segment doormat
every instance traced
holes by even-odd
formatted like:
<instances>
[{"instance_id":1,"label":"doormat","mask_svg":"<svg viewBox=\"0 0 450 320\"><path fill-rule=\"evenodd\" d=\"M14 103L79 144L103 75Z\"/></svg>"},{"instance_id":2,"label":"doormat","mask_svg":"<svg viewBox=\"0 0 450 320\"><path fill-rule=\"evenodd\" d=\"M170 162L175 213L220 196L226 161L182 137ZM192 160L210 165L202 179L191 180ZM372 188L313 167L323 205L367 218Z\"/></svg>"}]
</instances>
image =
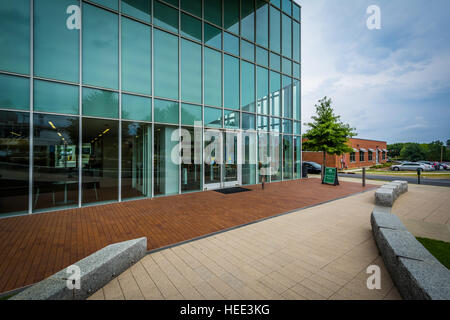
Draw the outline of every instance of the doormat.
<instances>
[{"instance_id":1,"label":"doormat","mask_svg":"<svg viewBox=\"0 0 450 320\"><path fill-rule=\"evenodd\" d=\"M240 187L230 187L232 188L228 188L215 190L214 191L224 194L230 194L242 192L250 191L252 190Z\"/></svg>"}]
</instances>

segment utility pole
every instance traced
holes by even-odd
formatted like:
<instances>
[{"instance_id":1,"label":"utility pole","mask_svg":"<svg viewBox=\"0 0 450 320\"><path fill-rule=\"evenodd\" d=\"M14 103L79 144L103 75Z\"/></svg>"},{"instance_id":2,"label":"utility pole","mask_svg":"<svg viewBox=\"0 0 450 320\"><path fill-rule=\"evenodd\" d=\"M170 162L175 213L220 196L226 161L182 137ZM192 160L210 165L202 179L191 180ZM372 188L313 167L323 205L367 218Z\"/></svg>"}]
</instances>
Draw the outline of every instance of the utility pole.
<instances>
[{"instance_id":1,"label":"utility pole","mask_svg":"<svg viewBox=\"0 0 450 320\"><path fill-rule=\"evenodd\" d=\"M440 161L442 164L443 158L443 151L444 147L442 144L441 149L441 157Z\"/></svg>"}]
</instances>

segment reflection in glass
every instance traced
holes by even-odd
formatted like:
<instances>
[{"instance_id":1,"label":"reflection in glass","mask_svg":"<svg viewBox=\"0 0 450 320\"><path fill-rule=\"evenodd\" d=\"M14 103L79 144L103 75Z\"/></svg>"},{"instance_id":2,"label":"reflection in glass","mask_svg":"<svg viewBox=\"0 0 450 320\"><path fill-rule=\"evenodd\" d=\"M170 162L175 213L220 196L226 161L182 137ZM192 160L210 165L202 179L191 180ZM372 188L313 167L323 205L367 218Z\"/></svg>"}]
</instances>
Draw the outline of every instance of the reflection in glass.
<instances>
[{"instance_id":1,"label":"reflection in glass","mask_svg":"<svg viewBox=\"0 0 450 320\"><path fill-rule=\"evenodd\" d=\"M269 114L269 71L266 69L258 66L257 69L257 107L258 113L267 114Z\"/></svg>"},{"instance_id":2,"label":"reflection in glass","mask_svg":"<svg viewBox=\"0 0 450 320\"><path fill-rule=\"evenodd\" d=\"M114 120L110 120L83 118L82 123L83 130L82 137L82 203L89 203L118 200L118 164L119 158L118 149L118 121Z\"/></svg>"},{"instance_id":3,"label":"reflection in glass","mask_svg":"<svg viewBox=\"0 0 450 320\"><path fill-rule=\"evenodd\" d=\"M143 123L123 121L122 124L122 186L121 190L123 199L129 198L146 197L151 196L151 177L152 173L151 168L151 125Z\"/></svg>"},{"instance_id":4,"label":"reflection in glass","mask_svg":"<svg viewBox=\"0 0 450 320\"><path fill-rule=\"evenodd\" d=\"M118 98L118 93L116 92L102 90L87 88L83 88L83 98L82 102L83 106L83 115L89 116L100 117L114 118L118 118L118 109L119 105Z\"/></svg>"},{"instance_id":5,"label":"reflection in glass","mask_svg":"<svg viewBox=\"0 0 450 320\"><path fill-rule=\"evenodd\" d=\"M257 0L256 2L257 6L256 19L256 43L265 47L268 47L268 35L269 31L268 26L269 26L268 19L269 9L269 5L263 0Z\"/></svg>"},{"instance_id":6,"label":"reflection in glass","mask_svg":"<svg viewBox=\"0 0 450 320\"><path fill-rule=\"evenodd\" d=\"M258 116L258 130L263 131L269 131L269 117L263 116Z\"/></svg>"},{"instance_id":7,"label":"reflection in glass","mask_svg":"<svg viewBox=\"0 0 450 320\"><path fill-rule=\"evenodd\" d=\"M283 111L283 116L287 118L292 118L292 97L293 91L292 82L292 78L283 75L282 80L282 84L283 88L282 91Z\"/></svg>"},{"instance_id":8,"label":"reflection in glass","mask_svg":"<svg viewBox=\"0 0 450 320\"><path fill-rule=\"evenodd\" d=\"M301 82L297 80L295 82L294 80L293 91L293 102L294 116L293 116L295 120L301 120L301 95L300 97L301 91Z\"/></svg>"},{"instance_id":9,"label":"reflection in glass","mask_svg":"<svg viewBox=\"0 0 450 320\"><path fill-rule=\"evenodd\" d=\"M202 0L180 0L180 8L199 17L203 16L202 15Z\"/></svg>"},{"instance_id":10,"label":"reflection in glass","mask_svg":"<svg viewBox=\"0 0 450 320\"><path fill-rule=\"evenodd\" d=\"M197 150L201 150L202 138L202 129L186 128L182 128L182 138L181 136L182 146L181 155L183 160L181 166L181 192L197 191L201 190L202 186L202 166L199 162L201 161L202 153L198 154L199 159L195 158L196 152L195 143L197 143ZM186 155L185 150L187 153Z\"/></svg>"},{"instance_id":11,"label":"reflection in glass","mask_svg":"<svg viewBox=\"0 0 450 320\"><path fill-rule=\"evenodd\" d=\"M254 132L247 132L242 135L242 184L247 185L255 184L256 182L256 133Z\"/></svg>"},{"instance_id":12,"label":"reflection in glass","mask_svg":"<svg viewBox=\"0 0 450 320\"><path fill-rule=\"evenodd\" d=\"M156 96L174 99L178 99L178 38L175 36L160 30L154 29L154 88Z\"/></svg>"},{"instance_id":13,"label":"reflection in glass","mask_svg":"<svg viewBox=\"0 0 450 320\"><path fill-rule=\"evenodd\" d=\"M144 94L151 94L151 31L150 27L127 18L123 17L121 25L122 29L122 52L121 56L122 60L122 90L130 92L134 92Z\"/></svg>"},{"instance_id":14,"label":"reflection in glass","mask_svg":"<svg viewBox=\"0 0 450 320\"><path fill-rule=\"evenodd\" d=\"M25 74L29 74L30 60L30 0L10 0L8 1L2 1L0 8L0 30L3 30L0 34L0 70Z\"/></svg>"},{"instance_id":15,"label":"reflection in glass","mask_svg":"<svg viewBox=\"0 0 450 320\"><path fill-rule=\"evenodd\" d=\"M282 54L287 57L291 58L292 56L292 22L291 18L284 14L282 16Z\"/></svg>"},{"instance_id":16,"label":"reflection in glass","mask_svg":"<svg viewBox=\"0 0 450 320\"><path fill-rule=\"evenodd\" d=\"M300 20L300 8L297 4L293 3L293 17L298 20Z\"/></svg>"},{"instance_id":17,"label":"reflection in glass","mask_svg":"<svg viewBox=\"0 0 450 320\"><path fill-rule=\"evenodd\" d=\"M239 59L233 57L225 54L224 57L224 107L232 109L239 109Z\"/></svg>"},{"instance_id":18,"label":"reflection in glass","mask_svg":"<svg viewBox=\"0 0 450 320\"><path fill-rule=\"evenodd\" d=\"M264 133L258 132L258 164L257 169L258 173L258 183L261 183L263 175L265 176L265 181L269 183L270 175L268 174L270 171L270 133ZM261 164L261 169L260 167Z\"/></svg>"},{"instance_id":19,"label":"reflection in glass","mask_svg":"<svg viewBox=\"0 0 450 320\"><path fill-rule=\"evenodd\" d=\"M284 119L283 120L283 126L282 124L283 129L283 133L290 134L292 134L293 129L292 126L293 128L292 120Z\"/></svg>"},{"instance_id":20,"label":"reflection in glass","mask_svg":"<svg viewBox=\"0 0 450 320\"><path fill-rule=\"evenodd\" d=\"M41 111L59 113L78 114L79 108L79 87L75 86L40 80L34 80L34 111Z\"/></svg>"},{"instance_id":21,"label":"reflection in glass","mask_svg":"<svg viewBox=\"0 0 450 320\"><path fill-rule=\"evenodd\" d=\"M109 8L116 10L118 10L118 0L90 0L93 2Z\"/></svg>"},{"instance_id":22,"label":"reflection in glass","mask_svg":"<svg viewBox=\"0 0 450 320\"><path fill-rule=\"evenodd\" d=\"M293 24L293 59L296 61L300 61L300 25L299 23L294 21Z\"/></svg>"},{"instance_id":23,"label":"reflection in glass","mask_svg":"<svg viewBox=\"0 0 450 320\"><path fill-rule=\"evenodd\" d=\"M287 59L283 57L282 60L282 72L289 75L292 75L292 64L291 60Z\"/></svg>"},{"instance_id":24,"label":"reflection in glass","mask_svg":"<svg viewBox=\"0 0 450 320\"><path fill-rule=\"evenodd\" d=\"M34 120L33 149L34 154L33 181L33 209L41 209L65 206L74 206L78 204L78 200L79 136L79 122L78 117L72 117L38 114L34 114Z\"/></svg>"},{"instance_id":25,"label":"reflection in glass","mask_svg":"<svg viewBox=\"0 0 450 320\"><path fill-rule=\"evenodd\" d=\"M179 106L178 102L164 100L154 99L154 122L169 123L178 124L179 120Z\"/></svg>"},{"instance_id":26,"label":"reflection in glass","mask_svg":"<svg viewBox=\"0 0 450 320\"><path fill-rule=\"evenodd\" d=\"M224 127L226 128L239 129L240 125L239 113L238 111L224 110Z\"/></svg>"},{"instance_id":27,"label":"reflection in glass","mask_svg":"<svg viewBox=\"0 0 450 320\"><path fill-rule=\"evenodd\" d=\"M292 4L291 0L282 0L282 6L283 12L288 13L286 14L292 15Z\"/></svg>"},{"instance_id":28,"label":"reflection in glass","mask_svg":"<svg viewBox=\"0 0 450 320\"><path fill-rule=\"evenodd\" d=\"M300 179L301 177L301 164L302 166L301 159L301 137L299 136L295 136L294 139L294 179Z\"/></svg>"},{"instance_id":29,"label":"reflection in glass","mask_svg":"<svg viewBox=\"0 0 450 320\"><path fill-rule=\"evenodd\" d=\"M125 119L134 120L151 121L152 113L152 102L151 98L144 97L125 94L122 94L122 118Z\"/></svg>"},{"instance_id":30,"label":"reflection in glass","mask_svg":"<svg viewBox=\"0 0 450 320\"><path fill-rule=\"evenodd\" d=\"M268 67L268 63L269 57L268 51L262 48L258 47L256 47L256 62L261 65Z\"/></svg>"},{"instance_id":31,"label":"reflection in glass","mask_svg":"<svg viewBox=\"0 0 450 320\"><path fill-rule=\"evenodd\" d=\"M28 210L29 186L29 123L30 119L28 113L8 111L0 111L0 214L22 212Z\"/></svg>"},{"instance_id":32,"label":"reflection in glass","mask_svg":"<svg viewBox=\"0 0 450 320\"><path fill-rule=\"evenodd\" d=\"M253 114L246 113L242 113L242 128L243 130L247 130L249 129L254 130L255 128L255 115Z\"/></svg>"},{"instance_id":33,"label":"reflection in glass","mask_svg":"<svg viewBox=\"0 0 450 320\"><path fill-rule=\"evenodd\" d=\"M293 66L293 76L297 78L300 78L300 64L296 63L294 63Z\"/></svg>"},{"instance_id":34,"label":"reflection in glass","mask_svg":"<svg viewBox=\"0 0 450 320\"><path fill-rule=\"evenodd\" d=\"M254 41L255 41L254 26L255 13L254 1L249 1L243 0L245 1L241 1L241 36L249 40Z\"/></svg>"},{"instance_id":35,"label":"reflection in glass","mask_svg":"<svg viewBox=\"0 0 450 320\"><path fill-rule=\"evenodd\" d=\"M222 0L207 0L209 1L204 1L204 19L215 24L219 26L222 26Z\"/></svg>"},{"instance_id":36,"label":"reflection in glass","mask_svg":"<svg viewBox=\"0 0 450 320\"><path fill-rule=\"evenodd\" d=\"M154 24L161 27L173 32L178 32L178 13L179 11L158 1L154 1Z\"/></svg>"},{"instance_id":37,"label":"reflection in glass","mask_svg":"<svg viewBox=\"0 0 450 320\"><path fill-rule=\"evenodd\" d=\"M146 22L151 22L151 1L145 0L121 0L121 9L122 13L126 14Z\"/></svg>"},{"instance_id":38,"label":"reflection in glass","mask_svg":"<svg viewBox=\"0 0 450 320\"><path fill-rule=\"evenodd\" d=\"M281 119L279 118L273 118L272 116L270 123L270 127L271 127L270 131L275 132L281 132Z\"/></svg>"},{"instance_id":39,"label":"reflection in glass","mask_svg":"<svg viewBox=\"0 0 450 320\"><path fill-rule=\"evenodd\" d=\"M237 56L239 56L239 38L229 33L225 32L224 35L224 51L233 54Z\"/></svg>"},{"instance_id":40,"label":"reflection in glass","mask_svg":"<svg viewBox=\"0 0 450 320\"><path fill-rule=\"evenodd\" d=\"M82 47L83 53L83 83L106 88L118 89L118 63L118 54L119 50L118 45L118 19L116 14L107 11L88 4L83 4L83 11L82 27L83 33L82 39L83 43Z\"/></svg>"},{"instance_id":41,"label":"reflection in glass","mask_svg":"<svg viewBox=\"0 0 450 320\"><path fill-rule=\"evenodd\" d=\"M202 24L200 20L193 17L184 13L181 13L181 35L198 41L202 41Z\"/></svg>"},{"instance_id":42,"label":"reflection in glass","mask_svg":"<svg viewBox=\"0 0 450 320\"><path fill-rule=\"evenodd\" d=\"M271 114L275 116L281 116L281 91L280 93L281 87L281 75L278 73L271 71L270 74L270 102Z\"/></svg>"},{"instance_id":43,"label":"reflection in glass","mask_svg":"<svg viewBox=\"0 0 450 320\"><path fill-rule=\"evenodd\" d=\"M0 74L0 108L11 109L15 109L28 110L30 102L29 96L30 88L29 90L30 80L27 78Z\"/></svg>"},{"instance_id":44,"label":"reflection in glass","mask_svg":"<svg viewBox=\"0 0 450 320\"><path fill-rule=\"evenodd\" d=\"M269 146L270 144L271 170L271 181L282 181L282 150L283 144L282 139L282 135L275 133L270 133L270 139Z\"/></svg>"},{"instance_id":45,"label":"reflection in glass","mask_svg":"<svg viewBox=\"0 0 450 320\"><path fill-rule=\"evenodd\" d=\"M220 29L213 26L207 23L204 23L204 40L205 44L206 44L220 50L221 48L222 50L222 36L221 38L222 33Z\"/></svg>"},{"instance_id":46,"label":"reflection in glass","mask_svg":"<svg viewBox=\"0 0 450 320\"><path fill-rule=\"evenodd\" d=\"M271 6L270 9L270 49L274 51L279 53L281 48L281 39L280 35L281 29L280 23L281 25L281 12L275 8Z\"/></svg>"},{"instance_id":47,"label":"reflection in glass","mask_svg":"<svg viewBox=\"0 0 450 320\"><path fill-rule=\"evenodd\" d=\"M204 134L204 148L205 152L204 157L204 179L205 185L212 184L216 184L221 183L221 175L222 151L224 143L222 139L222 133L219 131L207 130Z\"/></svg>"},{"instance_id":48,"label":"reflection in glass","mask_svg":"<svg viewBox=\"0 0 450 320\"><path fill-rule=\"evenodd\" d=\"M250 61L254 62L255 48L256 47L252 44L244 40L241 40L241 57L244 59L250 60Z\"/></svg>"},{"instance_id":49,"label":"reflection in glass","mask_svg":"<svg viewBox=\"0 0 450 320\"><path fill-rule=\"evenodd\" d=\"M270 55L270 68L275 70L277 71L281 71L281 63L280 56L276 54L271 52Z\"/></svg>"},{"instance_id":50,"label":"reflection in glass","mask_svg":"<svg viewBox=\"0 0 450 320\"><path fill-rule=\"evenodd\" d=\"M206 107L204 109L204 125L208 127L222 127L222 111L221 109Z\"/></svg>"},{"instance_id":51,"label":"reflection in glass","mask_svg":"<svg viewBox=\"0 0 450 320\"><path fill-rule=\"evenodd\" d=\"M210 49L205 47L204 50L204 94L205 104L215 106L222 106L222 62L221 53L215 50Z\"/></svg>"},{"instance_id":52,"label":"reflection in glass","mask_svg":"<svg viewBox=\"0 0 450 320\"><path fill-rule=\"evenodd\" d=\"M284 135L283 138L283 179L292 179L293 175L293 160L292 162L293 154L293 147L292 136L288 136Z\"/></svg>"},{"instance_id":53,"label":"reflection in glass","mask_svg":"<svg viewBox=\"0 0 450 320\"><path fill-rule=\"evenodd\" d=\"M183 103L182 102L181 109L181 123L184 125L201 125L202 119L202 107L200 106ZM196 123L196 122L200 122L201 123Z\"/></svg>"},{"instance_id":54,"label":"reflection in glass","mask_svg":"<svg viewBox=\"0 0 450 320\"><path fill-rule=\"evenodd\" d=\"M228 0L224 1L224 28L231 32L236 33L234 34L239 34L239 24L240 20L239 16L240 6L239 0Z\"/></svg>"},{"instance_id":55,"label":"reflection in glass","mask_svg":"<svg viewBox=\"0 0 450 320\"><path fill-rule=\"evenodd\" d=\"M242 85L241 89L242 97L242 110L244 111L255 112L255 66L252 64L241 60L241 73Z\"/></svg>"},{"instance_id":56,"label":"reflection in glass","mask_svg":"<svg viewBox=\"0 0 450 320\"><path fill-rule=\"evenodd\" d=\"M177 127L159 125L155 125L154 134L154 196L161 195L179 194L179 166L171 158L173 148L178 148L179 135L173 133L177 130Z\"/></svg>"},{"instance_id":57,"label":"reflection in glass","mask_svg":"<svg viewBox=\"0 0 450 320\"><path fill-rule=\"evenodd\" d=\"M78 82L79 78L79 30L75 29L67 29L66 22L68 16L64 14L69 6L76 3L72 0L62 0L58 1L50 0L34 0L34 38L33 42L34 46L34 74L37 76L74 82Z\"/></svg>"},{"instance_id":58,"label":"reflection in glass","mask_svg":"<svg viewBox=\"0 0 450 320\"><path fill-rule=\"evenodd\" d=\"M202 88L201 77L202 73L201 54L201 45L195 43L184 39L182 39L181 42L181 99L185 101L200 103L202 102Z\"/></svg>"}]
</instances>

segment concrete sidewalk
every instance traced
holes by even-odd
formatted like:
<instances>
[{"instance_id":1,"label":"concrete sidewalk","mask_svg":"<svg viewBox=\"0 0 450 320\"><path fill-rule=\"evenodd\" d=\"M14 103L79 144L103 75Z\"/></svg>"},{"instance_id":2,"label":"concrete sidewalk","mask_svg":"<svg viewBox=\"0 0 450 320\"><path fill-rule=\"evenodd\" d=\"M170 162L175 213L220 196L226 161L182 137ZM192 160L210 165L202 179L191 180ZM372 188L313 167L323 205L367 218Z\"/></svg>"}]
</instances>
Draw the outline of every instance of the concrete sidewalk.
<instances>
[{"instance_id":1,"label":"concrete sidewalk","mask_svg":"<svg viewBox=\"0 0 450 320\"><path fill-rule=\"evenodd\" d=\"M400 299L375 245L370 224L370 215L374 206L374 191L367 192L281 216L150 254L89 298L92 299L269 299ZM369 290L366 284L368 276L366 270L369 265L378 265L381 270L381 289Z\"/></svg>"}]
</instances>

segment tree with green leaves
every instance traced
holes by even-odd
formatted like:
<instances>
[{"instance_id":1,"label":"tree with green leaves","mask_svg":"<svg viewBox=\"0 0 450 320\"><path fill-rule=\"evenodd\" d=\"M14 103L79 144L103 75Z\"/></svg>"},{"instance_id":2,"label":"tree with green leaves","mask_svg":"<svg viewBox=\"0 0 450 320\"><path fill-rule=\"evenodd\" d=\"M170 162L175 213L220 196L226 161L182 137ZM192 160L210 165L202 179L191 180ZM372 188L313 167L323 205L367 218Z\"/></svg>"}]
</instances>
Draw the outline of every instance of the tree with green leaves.
<instances>
[{"instance_id":1,"label":"tree with green leaves","mask_svg":"<svg viewBox=\"0 0 450 320\"><path fill-rule=\"evenodd\" d=\"M426 151L420 144L416 143L406 143L404 147L402 149L400 155L402 159L415 162L418 161L425 159L426 153Z\"/></svg>"},{"instance_id":2,"label":"tree with green leaves","mask_svg":"<svg viewBox=\"0 0 450 320\"><path fill-rule=\"evenodd\" d=\"M307 140L303 144L303 150L316 151L323 153L322 178L323 180L324 170L326 163L326 157L327 153L331 155L341 155L345 153L353 152L353 150L347 143L350 138L356 135L354 132L355 129L346 124L342 123L339 116L334 114L334 112L331 106L332 100L325 96L325 97L318 101L320 103L315 105L316 113L312 118L313 122L305 123L309 128L307 132L302 136Z\"/></svg>"}]
</instances>

